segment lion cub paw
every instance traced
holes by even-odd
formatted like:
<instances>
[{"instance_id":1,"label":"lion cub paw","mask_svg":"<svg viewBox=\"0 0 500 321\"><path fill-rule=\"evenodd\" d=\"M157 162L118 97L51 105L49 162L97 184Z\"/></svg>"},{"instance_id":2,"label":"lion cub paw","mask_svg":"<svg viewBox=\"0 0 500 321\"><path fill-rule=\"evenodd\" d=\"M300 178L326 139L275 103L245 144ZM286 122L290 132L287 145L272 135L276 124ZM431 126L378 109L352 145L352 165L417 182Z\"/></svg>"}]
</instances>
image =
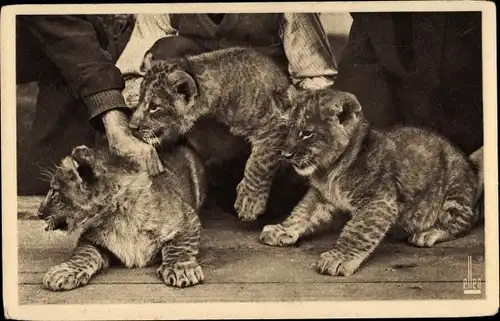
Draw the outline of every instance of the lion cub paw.
<instances>
[{"instance_id":1,"label":"lion cub paw","mask_svg":"<svg viewBox=\"0 0 500 321\"><path fill-rule=\"evenodd\" d=\"M287 246L292 245L296 243L298 239L298 233L294 233L294 231L290 231L284 228L280 223L276 225L268 225L264 227L259 237L259 239L262 243L273 246Z\"/></svg>"},{"instance_id":2,"label":"lion cub paw","mask_svg":"<svg viewBox=\"0 0 500 321\"><path fill-rule=\"evenodd\" d=\"M335 250L328 251L321 254L320 257L312 266L321 274L336 276L348 276L354 274L358 268L361 264L362 260L358 259L359 258L348 259L341 253L334 249Z\"/></svg>"},{"instance_id":3,"label":"lion cub paw","mask_svg":"<svg viewBox=\"0 0 500 321\"><path fill-rule=\"evenodd\" d=\"M50 290L55 291L64 291L71 290L84 285L87 284L90 278L90 274L86 271L79 270L71 267L64 263L53 267L44 275L43 282L44 287Z\"/></svg>"},{"instance_id":4,"label":"lion cub paw","mask_svg":"<svg viewBox=\"0 0 500 321\"><path fill-rule=\"evenodd\" d=\"M177 262L172 265L163 263L159 268L157 272L162 278L166 285L176 287L186 287L195 285L204 282L204 277L203 272L201 266L195 261L190 261L186 262Z\"/></svg>"},{"instance_id":5,"label":"lion cub paw","mask_svg":"<svg viewBox=\"0 0 500 321\"><path fill-rule=\"evenodd\" d=\"M267 202L267 192L261 192L253 191L247 187L244 179L237 187L237 197L234 206L238 214L239 219L243 221L251 221L255 220L265 211Z\"/></svg>"}]
</instances>

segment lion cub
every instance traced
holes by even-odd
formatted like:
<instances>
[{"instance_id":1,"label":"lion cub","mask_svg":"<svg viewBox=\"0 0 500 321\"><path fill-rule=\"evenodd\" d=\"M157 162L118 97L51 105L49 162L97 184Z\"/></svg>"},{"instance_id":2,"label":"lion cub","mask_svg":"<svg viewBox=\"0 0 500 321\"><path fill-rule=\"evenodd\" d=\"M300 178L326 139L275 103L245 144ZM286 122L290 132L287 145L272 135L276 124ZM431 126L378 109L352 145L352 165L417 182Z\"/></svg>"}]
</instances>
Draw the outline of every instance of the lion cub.
<instances>
[{"instance_id":1,"label":"lion cub","mask_svg":"<svg viewBox=\"0 0 500 321\"><path fill-rule=\"evenodd\" d=\"M161 265L157 272L168 286L183 287L198 284L204 280L203 272L196 259L201 229L198 212L204 201L205 196L205 179L203 165L191 149L182 146L168 153L159 153L166 171L153 178L125 159L100 150L95 151L85 146L80 146L73 149L71 156L65 157L54 173L50 185L50 189L38 212L39 217L47 222L47 230L61 230L70 232L78 229L82 231L77 246L68 260L50 269L44 277L43 283L46 288L56 291L73 289L85 285L94 274L109 266L110 258L116 257L127 267L143 267L151 264L161 255Z\"/></svg>"},{"instance_id":2,"label":"lion cub","mask_svg":"<svg viewBox=\"0 0 500 321\"><path fill-rule=\"evenodd\" d=\"M153 61L145 65L146 74L141 84L139 103L130 121L130 126L138 130L138 137L154 146L175 139L192 129L196 121L203 117L210 117L227 126L233 135L246 138L252 145L251 155L247 161L243 178L237 187L237 197L234 205L240 219L247 221L254 220L265 211L272 182L279 165L281 147L286 136L286 124L281 119L280 108L278 96L288 88L290 81L284 69L270 57L249 48L230 48L191 56L160 61Z\"/></svg>"},{"instance_id":3,"label":"lion cub","mask_svg":"<svg viewBox=\"0 0 500 321\"><path fill-rule=\"evenodd\" d=\"M474 206L478 190L476 169L460 151L441 137L426 130L408 127L399 127L385 133L372 129L365 119L358 100L351 94L330 89L314 91L291 91L291 128L282 152L300 175L308 177L311 185L310 189L288 218L282 224L265 226L260 236L262 242L269 245L284 246L296 243L299 238L327 226L334 217L346 213L351 218L344 227L333 249L322 254L314 265L320 273L332 275L352 275L374 250L391 228L401 229L409 234L408 241L416 246L429 247L437 243L453 239L470 230L480 217Z\"/></svg>"}]
</instances>

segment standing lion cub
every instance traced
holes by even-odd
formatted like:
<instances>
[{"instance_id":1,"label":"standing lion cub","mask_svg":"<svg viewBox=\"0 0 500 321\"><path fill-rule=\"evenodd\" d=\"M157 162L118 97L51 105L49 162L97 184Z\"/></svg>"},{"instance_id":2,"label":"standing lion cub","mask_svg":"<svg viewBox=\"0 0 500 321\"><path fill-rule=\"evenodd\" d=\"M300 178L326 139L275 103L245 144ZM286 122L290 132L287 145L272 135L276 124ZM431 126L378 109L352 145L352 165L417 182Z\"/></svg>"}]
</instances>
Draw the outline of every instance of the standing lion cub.
<instances>
[{"instance_id":1,"label":"standing lion cub","mask_svg":"<svg viewBox=\"0 0 500 321\"><path fill-rule=\"evenodd\" d=\"M78 229L82 232L77 245L70 257L62 263L51 268L46 274L43 280L44 287L54 291L69 290L85 285L94 274L108 267L111 257L117 257L127 268L148 266L161 256L161 265L157 273L168 286L183 287L198 284L204 280L203 272L196 259L201 229L198 212L205 199L205 177L203 165L196 155L190 148L182 146L168 153L158 153L166 170L161 174L153 178L125 159L102 150L95 151L85 146L80 146L73 149L71 156L65 157L52 175L50 189L38 212L39 217L47 222L47 230L59 230L73 231Z\"/></svg>"},{"instance_id":2,"label":"standing lion cub","mask_svg":"<svg viewBox=\"0 0 500 321\"><path fill-rule=\"evenodd\" d=\"M308 177L311 185L310 189L288 218L282 224L265 226L260 236L262 242L269 245L282 246L294 244L301 237L313 233L326 226L336 216L346 214L349 218L332 250L323 253L314 265L320 273L332 275L349 275L354 273L365 259L373 252L391 228L401 229L409 234L408 241L416 246L429 247L439 242L451 240L464 233L468 232L479 219L479 213L473 208L477 198L478 180L476 169L465 155L443 138L426 130L408 127L400 127L385 133L372 129L363 116L360 104L352 94L329 89L314 91L290 91L289 103L291 107L290 130L282 152L300 175Z\"/></svg>"},{"instance_id":3,"label":"standing lion cub","mask_svg":"<svg viewBox=\"0 0 500 321\"><path fill-rule=\"evenodd\" d=\"M281 65L271 57L250 48L240 48L236 47L180 58L174 58L145 63L146 74L141 84L138 106L133 113L129 125L137 131L137 136L144 141L154 145L159 145L167 141L173 141L189 132L201 118L209 117L227 126L234 136L245 138L252 146L250 156L245 165L244 175L237 187L237 195L234 205L240 219L244 221L253 221L264 212L267 206L271 186L281 160L280 152L286 133L286 123L282 121L279 96L292 83Z\"/></svg>"}]
</instances>

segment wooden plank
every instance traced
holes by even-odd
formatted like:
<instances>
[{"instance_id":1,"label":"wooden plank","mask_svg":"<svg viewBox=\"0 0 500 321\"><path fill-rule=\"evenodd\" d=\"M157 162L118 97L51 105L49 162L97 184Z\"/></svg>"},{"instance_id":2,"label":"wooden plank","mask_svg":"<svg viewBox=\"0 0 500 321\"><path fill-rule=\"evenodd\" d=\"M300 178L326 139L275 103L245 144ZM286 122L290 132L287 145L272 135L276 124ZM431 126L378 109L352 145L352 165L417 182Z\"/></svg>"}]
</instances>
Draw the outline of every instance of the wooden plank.
<instances>
[{"instance_id":1,"label":"wooden plank","mask_svg":"<svg viewBox=\"0 0 500 321\"><path fill-rule=\"evenodd\" d=\"M177 302L278 301L311 300L396 299L473 299L478 297L462 295L462 281L467 275L467 255L473 255L472 275L484 279L484 227L477 227L471 235L427 249L419 249L402 242L385 241L355 275L348 277L333 277L320 275L308 267L320 253L330 248L338 234L338 230L304 240L298 246L289 248L272 248L259 243L258 237L264 221L244 224L231 214L209 211L202 216L204 228L200 261L205 271L206 283L189 289L172 289L162 284L153 267L142 269L129 269L114 267L92 279L89 285L80 289L64 293L53 293L42 288L41 281L46 270L51 266L59 263L67 257L74 245L78 235L67 236L63 233L48 233L43 230L44 223L38 220L18 220L20 300L22 304L45 303L124 303ZM29 212L40 199L35 202L31 196L20 208Z\"/></svg>"},{"instance_id":2,"label":"wooden plank","mask_svg":"<svg viewBox=\"0 0 500 321\"><path fill-rule=\"evenodd\" d=\"M259 283L263 282L306 283L320 282L325 283L395 282L424 282L462 281L467 275L467 256L450 249L431 249L416 252L408 251L394 255L390 253L375 253L373 257L364 263L357 273L348 277L334 277L321 275L309 266L317 259L322 250L306 251L299 249L273 249L263 250L204 249L200 254L199 261L203 268L207 283ZM45 249L42 250L23 251L19 265L20 278L19 282L25 284L40 284L44 273L52 266L60 263L68 256L69 252L56 252ZM162 283L155 273L156 264L152 268L128 269L121 266L114 266L93 278L91 283L102 284L153 283ZM484 279L484 254L479 249L472 253L467 253L473 256L472 275L476 278Z\"/></svg>"},{"instance_id":3,"label":"wooden plank","mask_svg":"<svg viewBox=\"0 0 500 321\"><path fill-rule=\"evenodd\" d=\"M484 249L480 247L470 248L465 251L445 247L441 248L420 249L401 243L387 243L380 246L359 272L348 278L335 278L323 277L309 268L321 253L330 248L319 244L307 247L273 248L259 243L255 240L247 241L252 246L245 246L244 242L237 243L230 241L234 238L238 239L238 235L213 231L214 238L202 243L199 259L210 282L317 282L325 282L408 281L461 281L467 274L467 255L473 255L473 275L484 279ZM28 221L19 221L21 234L18 271L41 275L22 276L24 282L33 282L41 279L43 273L52 266L60 263L70 255L73 243L64 238L64 234L58 232L58 237L48 237L51 233L45 233L41 236L39 231L42 227L42 222ZM153 275L153 269L145 273L140 270L116 269L103 275L99 282L132 282L138 277L137 282L155 282L150 276L145 280L142 275ZM221 234L228 234L223 238L216 238Z\"/></svg>"},{"instance_id":4,"label":"wooden plank","mask_svg":"<svg viewBox=\"0 0 500 321\"><path fill-rule=\"evenodd\" d=\"M255 241L264 225L278 223L284 219L283 217L269 215L261 218L254 222L242 222L238 220L234 214L226 213L208 205L208 208L201 215L205 235L208 240L213 239L214 232L218 239L227 239L227 246L233 246L244 245L251 246ZM480 225L473 230L471 234L453 241L442 243L435 246L439 247L468 248L477 246L484 247L484 226ZM39 196L18 196L18 216L20 220L33 220L38 221L36 214L39 205L43 198ZM332 225L333 231L318 235L301 242L301 246L308 247L310 244L313 248L318 244L328 245L333 243L341 228L342 221L340 220ZM385 242L393 242L393 240L389 239ZM229 234L230 238L226 238ZM43 231L43 228L39 230Z\"/></svg>"},{"instance_id":5,"label":"wooden plank","mask_svg":"<svg viewBox=\"0 0 500 321\"><path fill-rule=\"evenodd\" d=\"M484 290L482 295L463 295L462 283L429 283L421 282L419 283L386 283L350 284L300 283L296 284L280 283L250 284L207 284L181 289L168 287L162 284L125 284L121 285L99 284L89 284L76 290L65 292L50 292L37 285L21 285L19 291L19 304L74 304L163 303L198 302L267 302L300 301L333 301L356 300L400 300L437 299L459 299L463 300L484 299Z\"/></svg>"},{"instance_id":6,"label":"wooden plank","mask_svg":"<svg viewBox=\"0 0 500 321\"><path fill-rule=\"evenodd\" d=\"M214 248L269 248L257 241L263 225L259 223L251 225L243 224L237 219L226 214L225 220L208 220L203 223L204 228L201 243L203 247ZM18 220L19 242L20 248L34 248L43 247L61 248L72 247L75 243L78 235L74 234L68 236L64 233L60 232L44 232L44 222L37 220ZM464 253L473 248L484 248L484 227L481 226L474 229L471 234L452 241L438 244L434 247L438 248L457 248L464 249ZM310 249L331 247L334 243L339 233L338 230L301 240L296 246L305 249ZM404 242L387 239L382 246L395 246L396 248L405 247L416 248Z\"/></svg>"},{"instance_id":7,"label":"wooden plank","mask_svg":"<svg viewBox=\"0 0 500 321\"><path fill-rule=\"evenodd\" d=\"M228 232L214 231L213 239L203 239L199 259L209 277L215 277L216 282L240 282L244 279L248 282L273 281L290 281L294 278L309 278L314 282L319 276L308 267L321 253L330 248L319 244L307 247L274 248L260 244L256 239L245 241L252 246L245 247L239 236ZM420 249L401 243L387 243L380 246L359 272L350 277L349 280L366 281L383 280L406 281L414 280L447 281L457 281L462 280L467 270L467 255L473 255L473 274L484 279L484 249L480 247L470 248L465 252L452 248L440 248ZM19 272L42 273L52 266L60 263L71 253L76 237L68 238L62 233L41 233L43 222L33 221L19 221L20 240L19 245ZM133 279L136 272L124 269L122 280ZM239 243L232 240L239 240Z\"/></svg>"},{"instance_id":8,"label":"wooden plank","mask_svg":"<svg viewBox=\"0 0 500 321\"><path fill-rule=\"evenodd\" d=\"M238 220L234 214L226 213L208 205L208 207L201 215L205 237L205 242L214 239L215 235L217 239L228 241L223 244L233 247L237 247L241 245L248 246L253 246L263 226L267 224L277 223L284 219L283 217L269 215L254 222L242 222ZM475 247L484 247L484 225L480 224L470 234L464 237L448 242L437 244L436 247L468 248ZM18 196L18 216L21 220L32 219L37 221L36 212L43 197L33 196ZM325 246L333 243L341 228L342 221L340 220L333 224L331 232L327 232L322 235L317 235L306 240L301 241L300 247L316 247L319 243ZM38 244L38 231L37 234L32 234ZM390 238L385 242L394 242ZM43 231L43 227L38 230ZM35 231L30 229L30 233ZM49 237L58 237L56 236L46 236Z\"/></svg>"},{"instance_id":9,"label":"wooden plank","mask_svg":"<svg viewBox=\"0 0 500 321\"><path fill-rule=\"evenodd\" d=\"M39 206L43 200L44 197L40 196L17 196L17 206L18 218L23 219L38 219L36 215Z\"/></svg>"}]
</instances>

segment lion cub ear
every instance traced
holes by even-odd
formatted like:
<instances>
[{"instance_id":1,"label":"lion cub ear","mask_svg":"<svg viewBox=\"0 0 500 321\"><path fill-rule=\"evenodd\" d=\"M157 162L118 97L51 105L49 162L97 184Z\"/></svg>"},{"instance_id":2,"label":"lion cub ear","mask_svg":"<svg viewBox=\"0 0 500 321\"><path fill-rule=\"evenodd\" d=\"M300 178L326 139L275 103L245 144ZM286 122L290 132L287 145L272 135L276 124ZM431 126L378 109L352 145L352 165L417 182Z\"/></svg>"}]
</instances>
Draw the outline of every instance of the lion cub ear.
<instances>
[{"instance_id":1,"label":"lion cub ear","mask_svg":"<svg viewBox=\"0 0 500 321\"><path fill-rule=\"evenodd\" d=\"M170 65L168 61L161 59L154 58L153 53L149 52L147 53L146 53L141 64L139 68L139 73L141 76L145 76L145 74L151 71L154 72L161 72L163 71Z\"/></svg>"},{"instance_id":2,"label":"lion cub ear","mask_svg":"<svg viewBox=\"0 0 500 321\"><path fill-rule=\"evenodd\" d=\"M293 102L297 94L297 89L291 85L286 89L277 90L273 91L273 95L275 102L274 106L276 107L276 111L281 119L282 120L289 121L290 119Z\"/></svg>"},{"instance_id":3,"label":"lion cub ear","mask_svg":"<svg viewBox=\"0 0 500 321\"><path fill-rule=\"evenodd\" d=\"M147 53L146 53L141 64L140 68L140 72L144 74L153 68L153 53L149 52Z\"/></svg>"},{"instance_id":4,"label":"lion cub ear","mask_svg":"<svg viewBox=\"0 0 500 321\"><path fill-rule=\"evenodd\" d=\"M168 75L168 82L173 88L175 92L183 98L185 103L187 107L191 106L194 102L194 100L198 94L198 90L197 85L193 77L186 72L181 70L176 70Z\"/></svg>"},{"instance_id":5,"label":"lion cub ear","mask_svg":"<svg viewBox=\"0 0 500 321\"><path fill-rule=\"evenodd\" d=\"M339 103L341 110L337 115L340 123L346 127L351 127L360 120L362 109L361 105L355 95L347 92L339 92L340 97L339 98Z\"/></svg>"},{"instance_id":6,"label":"lion cub ear","mask_svg":"<svg viewBox=\"0 0 500 321\"><path fill-rule=\"evenodd\" d=\"M84 182L89 183L93 182L95 178L94 168L95 160L95 152L91 149L86 146L82 145L76 147L72 150L71 157L75 168L77 172L80 177Z\"/></svg>"},{"instance_id":7,"label":"lion cub ear","mask_svg":"<svg viewBox=\"0 0 500 321\"><path fill-rule=\"evenodd\" d=\"M285 89L273 90L273 95L275 99L280 101L284 104L286 105L290 105L295 98L297 93L297 89L292 85L291 85Z\"/></svg>"},{"instance_id":8,"label":"lion cub ear","mask_svg":"<svg viewBox=\"0 0 500 321\"><path fill-rule=\"evenodd\" d=\"M95 152L91 149L84 145L83 145L75 147L72 151L71 156L76 163L77 163L77 167L82 165L91 166L93 165L95 158Z\"/></svg>"}]
</instances>

